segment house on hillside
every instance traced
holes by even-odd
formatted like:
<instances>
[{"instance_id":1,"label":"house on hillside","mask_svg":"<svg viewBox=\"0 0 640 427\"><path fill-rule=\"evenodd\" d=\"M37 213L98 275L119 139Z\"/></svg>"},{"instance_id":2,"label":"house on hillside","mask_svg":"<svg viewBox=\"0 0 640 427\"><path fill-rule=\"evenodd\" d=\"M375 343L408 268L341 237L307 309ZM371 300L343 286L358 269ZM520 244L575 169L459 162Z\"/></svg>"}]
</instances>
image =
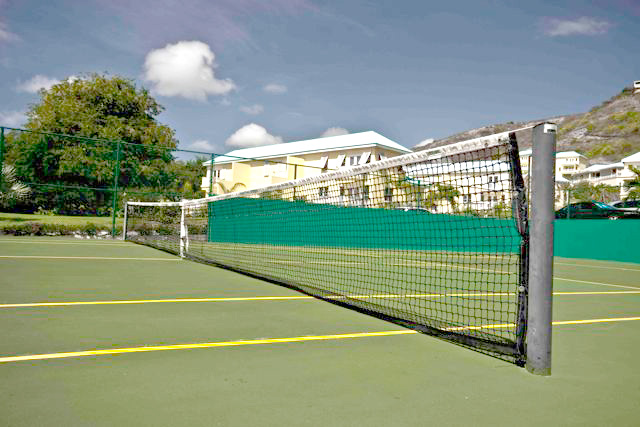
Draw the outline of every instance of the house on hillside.
<instances>
[{"instance_id":1,"label":"house on hillside","mask_svg":"<svg viewBox=\"0 0 640 427\"><path fill-rule=\"evenodd\" d=\"M228 191L236 186L236 191L260 188L295 179L310 177L341 168L362 165L403 154L410 153L410 150L391 140L373 131L364 132L250 148L235 150L215 158L212 165L210 160L202 164L207 168L207 175L201 179L203 192L219 194ZM361 192L362 186L354 184L354 188L342 189L348 198L366 197Z\"/></svg>"},{"instance_id":2,"label":"house on hillside","mask_svg":"<svg viewBox=\"0 0 640 427\"><path fill-rule=\"evenodd\" d=\"M625 182L631 181L636 175L630 168L632 166L637 169L640 169L640 152L638 152L622 159L621 162L623 165L623 169L621 172L621 179ZM628 194L628 190L624 188L624 183L623 184L621 190L621 197L626 198Z\"/></svg>"},{"instance_id":3,"label":"house on hillside","mask_svg":"<svg viewBox=\"0 0 640 427\"><path fill-rule=\"evenodd\" d=\"M591 165L586 168L579 171L574 174L571 181L574 183L584 182L588 182L593 185L603 184L606 185L620 187L624 181L622 173L623 173L624 166L622 162L616 162L618 163L604 164L597 164Z\"/></svg>"}]
</instances>

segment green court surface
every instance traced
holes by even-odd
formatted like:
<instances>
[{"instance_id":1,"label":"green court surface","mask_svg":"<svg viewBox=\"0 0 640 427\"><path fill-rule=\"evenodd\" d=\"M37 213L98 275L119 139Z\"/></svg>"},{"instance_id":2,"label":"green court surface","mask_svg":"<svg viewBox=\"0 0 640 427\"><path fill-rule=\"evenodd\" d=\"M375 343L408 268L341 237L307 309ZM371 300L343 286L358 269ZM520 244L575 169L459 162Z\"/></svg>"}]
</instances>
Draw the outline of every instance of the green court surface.
<instances>
[{"instance_id":1,"label":"green court surface","mask_svg":"<svg viewBox=\"0 0 640 427\"><path fill-rule=\"evenodd\" d=\"M515 365L259 280L221 269L184 260L154 249L120 241L0 236L0 425L353 425L599 425L637 425L640 381L640 264L556 258L554 287L553 376L540 378Z\"/></svg>"}]
</instances>

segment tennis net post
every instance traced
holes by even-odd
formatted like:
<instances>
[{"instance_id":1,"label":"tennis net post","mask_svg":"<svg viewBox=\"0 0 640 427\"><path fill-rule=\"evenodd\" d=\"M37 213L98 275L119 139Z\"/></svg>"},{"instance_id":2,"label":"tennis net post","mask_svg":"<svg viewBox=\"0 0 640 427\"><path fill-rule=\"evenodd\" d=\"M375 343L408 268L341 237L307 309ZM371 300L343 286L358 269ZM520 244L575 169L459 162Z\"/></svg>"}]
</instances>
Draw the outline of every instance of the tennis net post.
<instances>
[{"instance_id":1,"label":"tennis net post","mask_svg":"<svg viewBox=\"0 0 640 427\"><path fill-rule=\"evenodd\" d=\"M533 160L531 175L531 207L529 280L526 369L533 374L547 376L551 374L552 309L553 269L553 236L555 175L556 125L551 123L543 123L534 127L532 152Z\"/></svg>"}]
</instances>

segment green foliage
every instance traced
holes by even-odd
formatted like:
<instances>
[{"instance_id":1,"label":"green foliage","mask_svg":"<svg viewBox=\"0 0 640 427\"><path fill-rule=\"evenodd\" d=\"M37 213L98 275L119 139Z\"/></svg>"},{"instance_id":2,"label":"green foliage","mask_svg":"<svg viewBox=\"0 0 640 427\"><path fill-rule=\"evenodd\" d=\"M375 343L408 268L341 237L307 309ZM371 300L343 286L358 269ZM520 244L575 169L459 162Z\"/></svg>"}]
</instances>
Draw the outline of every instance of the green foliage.
<instances>
[{"instance_id":1,"label":"green foliage","mask_svg":"<svg viewBox=\"0 0 640 427\"><path fill-rule=\"evenodd\" d=\"M616 154L617 150L609 143L601 143L594 146L591 150L586 153L587 157L607 156Z\"/></svg>"},{"instance_id":2,"label":"green foliage","mask_svg":"<svg viewBox=\"0 0 640 427\"><path fill-rule=\"evenodd\" d=\"M226 194L229 193L234 192L244 187L246 188L245 184L240 182L234 183L232 187L228 187L220 181L216 181L214 185L215 186L216 186L221 189L222 194Z\"/></svg>"},{"instance_id":3,"label":"green foliage","mask_svg":"<svg viewBox=\"0 0 640 427\"><path fill-rule=\"evenodd\" d=\"M587 182L580 182L573 187L571 191L571 201L587 201L594 200L608 203L619 199L620 195L619 187L602 184L593 185Z\"/></svg>"},{"instance_id":4,"label":"green foliage","mask_svg":"<svg viewBox=\"0 0 640 427\"><path fill-rule=\"evenodd\" d=\"M112 77L94 74L73 81L64 81L40 92L40 100L28 110L26 129L35 133L13 131L7 137L7 160L15 165L16 175L30 185L48 185L46 191L39 191L29 205L32 211L39 208L65 213L82 209L94 215L100 207L109 206L112 194L108 189L113 185L118 164L118 186L123 187L131 186L169 189L173 185L177 170L170 168L173 157L171 152L177 145L173 130L157 122L155 118L164 109L145 90L137 88L132 80L116 76ZM60 186L92 188L93 195L75 193Z\"/></svg>"},{"instance_id":5,"label":"green foliage","mask_svg":"<svg viewBox=\"0 0 640 427\"><path fill-rule=\"evenodd\" d=\"M18 201L24 200L29 196L31 189L20 181L16 175L14 167L8 164L3 164L0 173L0 206L5 206L10 205Z\"/></svg>"},{"instance_id":6,"label":"green foliage","mask_svg":"<svg viewBox=\"0 0 640 427\"><path fill-rule=\"evenodd\" d=\"M62 223L51 223L36 221L30 221L26 222L0 223L0 234L14 235L18 236L27 235L41 236L76 235L90 236L93 237L102 234L110 233L111 229L111 225L88 223L84 224ZM116 230L119 235L122 231L122 226L117 226Z\"/></svg>"},{"instance_id":7,"label":"green foliage","mask_svg":"<svg viewBox=\"0 0 640 427\"><path fill-rule=\"evenodd\" d=\"M629 181L625 182L624 186L628 193L625 200L633 200L640 199L640 169L630 164L630 170L636 175Z\"/></svg>"}]
</instances>

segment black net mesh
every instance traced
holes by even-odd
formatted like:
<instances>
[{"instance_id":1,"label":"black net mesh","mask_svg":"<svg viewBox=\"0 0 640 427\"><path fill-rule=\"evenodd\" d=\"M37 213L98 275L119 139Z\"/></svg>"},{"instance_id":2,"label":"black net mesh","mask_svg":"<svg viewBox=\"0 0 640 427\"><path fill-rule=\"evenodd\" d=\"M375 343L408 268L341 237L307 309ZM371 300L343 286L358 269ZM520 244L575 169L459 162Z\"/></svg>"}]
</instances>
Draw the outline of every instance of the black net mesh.
<instances>
[{"instance_id":1,"label":"black net mesh","mask_svg":"<svg viewBox=\"0 0 640 427\"><path fill-rule=\"evenodd\" d=\"M233 269L298 289L306 293L380 317L518 363L523 364L526 303L526 258L528 239L526 228L526 206L515 137L513 133L509 139L466 151L446 150L438 154L416 153L379 161L372 158L367 164L326 173L265 188L178 203L129 203L127 211L127 238L131 240L197 260Z\"/></svg>"}]
</instances>

